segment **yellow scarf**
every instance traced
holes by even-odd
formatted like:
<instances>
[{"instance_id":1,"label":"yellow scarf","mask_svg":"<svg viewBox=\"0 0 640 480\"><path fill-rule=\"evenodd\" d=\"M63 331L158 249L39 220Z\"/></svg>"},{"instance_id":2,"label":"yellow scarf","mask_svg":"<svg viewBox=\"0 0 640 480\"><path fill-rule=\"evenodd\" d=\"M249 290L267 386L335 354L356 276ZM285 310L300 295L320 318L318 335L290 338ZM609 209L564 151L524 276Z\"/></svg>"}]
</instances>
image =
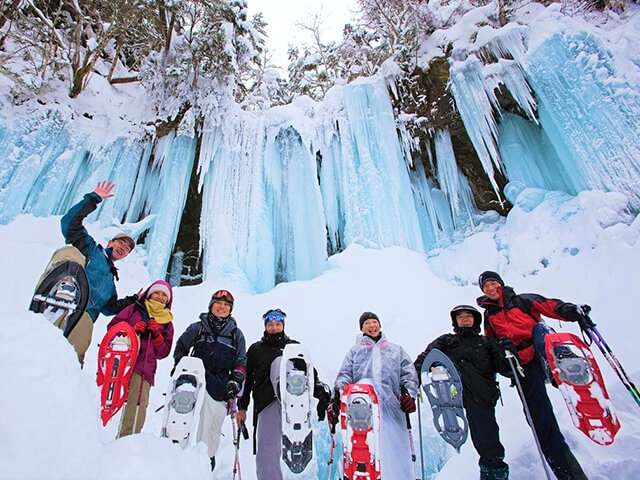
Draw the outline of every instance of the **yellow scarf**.
<instances>
[{"instance_id":1,"label":"yellow scarf","mask_svg":"<svg viewBox=\"0 0 640 480\"><path fill-rule=\"evenodd\" d=\"M166 324L171 322L173 318L173 315L169 309L163 303L153 300L147 298L144 302L147 310L151 318L154 318L158 324Z\"/></svg>"}]
</instances>

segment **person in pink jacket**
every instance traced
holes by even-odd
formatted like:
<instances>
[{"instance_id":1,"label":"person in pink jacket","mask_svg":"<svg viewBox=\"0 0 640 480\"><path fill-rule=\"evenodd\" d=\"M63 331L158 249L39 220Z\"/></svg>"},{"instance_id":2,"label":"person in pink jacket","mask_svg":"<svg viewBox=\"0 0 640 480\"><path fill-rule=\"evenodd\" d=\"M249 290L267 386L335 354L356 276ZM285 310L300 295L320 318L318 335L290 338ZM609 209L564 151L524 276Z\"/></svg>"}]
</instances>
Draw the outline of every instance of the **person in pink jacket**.
<instances>
[{"instance_id":1,"label":"person in pink jacket","mask_svg":"<svg viewBox=\"0 0 640 480\"><path fill-rule=\"evenodd\" d=\"M107 328L123 321L129 323L138 335L140 340L140 349L130 382L127 400L123 411L118 434L118 438L141 431L145 420L149 399L150 388L154 385L154 379L158 360L167 357L171 350L174 333L171 308L173 296L171 285L159 279L151 285L135 303L125 308L114 317Z\"/></svg>"}]
</instances>

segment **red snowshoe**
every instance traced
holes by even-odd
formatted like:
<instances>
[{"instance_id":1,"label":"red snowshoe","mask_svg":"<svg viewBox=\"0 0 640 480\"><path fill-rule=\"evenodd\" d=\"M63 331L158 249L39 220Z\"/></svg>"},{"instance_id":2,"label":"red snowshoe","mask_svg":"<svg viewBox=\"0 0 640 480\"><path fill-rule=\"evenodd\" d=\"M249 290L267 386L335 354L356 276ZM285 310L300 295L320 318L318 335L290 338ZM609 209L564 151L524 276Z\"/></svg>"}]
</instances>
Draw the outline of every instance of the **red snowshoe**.
<instances>
[{"instance_id":1,"label":"red snowshoe","mask_svg":"<svg viewBox=\"0 0 640 480\"><path fill-rule=\"evenodd\" d=\"M125 402L128 392L130 379L139 351L139 339L132 327L127 322L119 322L108 330L99 347L98 360L97 385L101 387L101 418L104 426L118 412Z\"/></svg>"},{"instance_id":2,"label":"red snowshoe","mask_svg":"<svg viewBox=\"0 0 640 480\"><path fill-rule=\"evenodd\" d=\"M343 456L344 480L379 480L381 472L380 445L380 411L378 397L373 385L367 384L349 384L344 389L341 396L341 408L340 419L343 437Z\"/></svg>"},{"instance_id":3,"label":"red snowshoe","mask_svg":"<svg viewBox=\"0 0 640 480\"><path fill-rule=\"evenodd\" d=\"M550 333L545 336L545 350L552 374L569 410L574 425L596 443L603 445L611 444L620 427L619 420L613 411L609 396L600 370L588 346L578 337L569 333Z\"/></svg>"}]
</instances>

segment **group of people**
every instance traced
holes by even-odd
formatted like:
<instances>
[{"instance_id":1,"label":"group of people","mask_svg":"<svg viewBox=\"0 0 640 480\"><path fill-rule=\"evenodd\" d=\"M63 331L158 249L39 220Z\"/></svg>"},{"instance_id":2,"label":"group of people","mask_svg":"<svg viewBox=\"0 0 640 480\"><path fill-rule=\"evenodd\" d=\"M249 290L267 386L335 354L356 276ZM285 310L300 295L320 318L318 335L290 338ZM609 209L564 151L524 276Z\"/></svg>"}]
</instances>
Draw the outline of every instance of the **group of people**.
<instances>
[{"instance_id":1,"label":"group of people","mask_svg":"<svg viewBox=\"0 0 640 480\"><path fill-rule=\"evenodd\" d=\"M581 306L533 294L516 294L495 271L481 273L478 283L483 293L476 304L484 310L484 336L482 332L483 314L472 305L458 305L450 311L453 332L436 338L413 361L402 347L387 340L377 314L365 311L359 318L360 336L345 356L332 389L321 381L314 370L314 397L318 399L317 414L320 421L326 416L334 428L339 419L341 390L348 384L366 381L373 384L378 395L381 415L381 477L389 479L414 479L410 440L406 432L405 417L416 410L416 397L420 382L419 373L430 350L437 349L448 355L459 371L464 390L463 399L472 442L479 455L480 479L485 480L503 480L510 476L494 410L499 396L496 374L511 377L513 372L505 355L506 350L522 365L525 374L519 380L542 451L549 466L559 480L583 480L587 477L565 441L557 422L545 387L551 378L544 351L544 336L552 330L542 321L542 316L580 323L585 318ZM280 466L281 409L279 395L279 367L284 347L296 341L285 334L286 313L280 309L269 309L263 314L264 331L262 338L246 349L245 338L233 316L234 297L228 290L219 290L212 295L207 309L177 340L174 351L175 365L186 354L202 359L206 372L206 393L199 425L198 440L206 443L213 470L223 424L231 405L237 401L236 421L240 424L246 421L248 408L253 398L254 449L258 480L277 480L283 478ZM99 313L115 316L109 325L122 321L128 322L140 337L141 345L119 431L120 436L141 432L158 361L170 354L174 334L171 309L173 297L172 286L160 279L138 294L118 300L115 287L118 272L113 263L125 258L135 247L135 241L127 234L117 234L103 247L97 244L82 225L83 220L103 200L112 196L113 183L101 182L62 218L62 230L67 242L76 247L85 258L90 288L88 308L69 338L81 362L90 343L93 325Z\"/></svg>"}]
</instances>

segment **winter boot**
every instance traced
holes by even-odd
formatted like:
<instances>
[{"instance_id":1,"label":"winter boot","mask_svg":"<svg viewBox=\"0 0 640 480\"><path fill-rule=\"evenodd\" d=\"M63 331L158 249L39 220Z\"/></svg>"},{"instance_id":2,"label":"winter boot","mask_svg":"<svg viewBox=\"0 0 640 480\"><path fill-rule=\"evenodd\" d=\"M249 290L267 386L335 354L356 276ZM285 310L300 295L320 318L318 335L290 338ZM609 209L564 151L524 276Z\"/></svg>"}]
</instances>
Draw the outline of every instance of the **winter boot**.
<instances>
[{"instance_id":1,"label":"winter boot","mask_svg":"<svg viewBox=\"0 0 640 480\"><path fill-rule=\"evenodd\" d=\"M509 468L507 464L503 462L500 464L490 464L480 463L480 480L508 480L509 476Z\"/></svg>"}]
</instances>

